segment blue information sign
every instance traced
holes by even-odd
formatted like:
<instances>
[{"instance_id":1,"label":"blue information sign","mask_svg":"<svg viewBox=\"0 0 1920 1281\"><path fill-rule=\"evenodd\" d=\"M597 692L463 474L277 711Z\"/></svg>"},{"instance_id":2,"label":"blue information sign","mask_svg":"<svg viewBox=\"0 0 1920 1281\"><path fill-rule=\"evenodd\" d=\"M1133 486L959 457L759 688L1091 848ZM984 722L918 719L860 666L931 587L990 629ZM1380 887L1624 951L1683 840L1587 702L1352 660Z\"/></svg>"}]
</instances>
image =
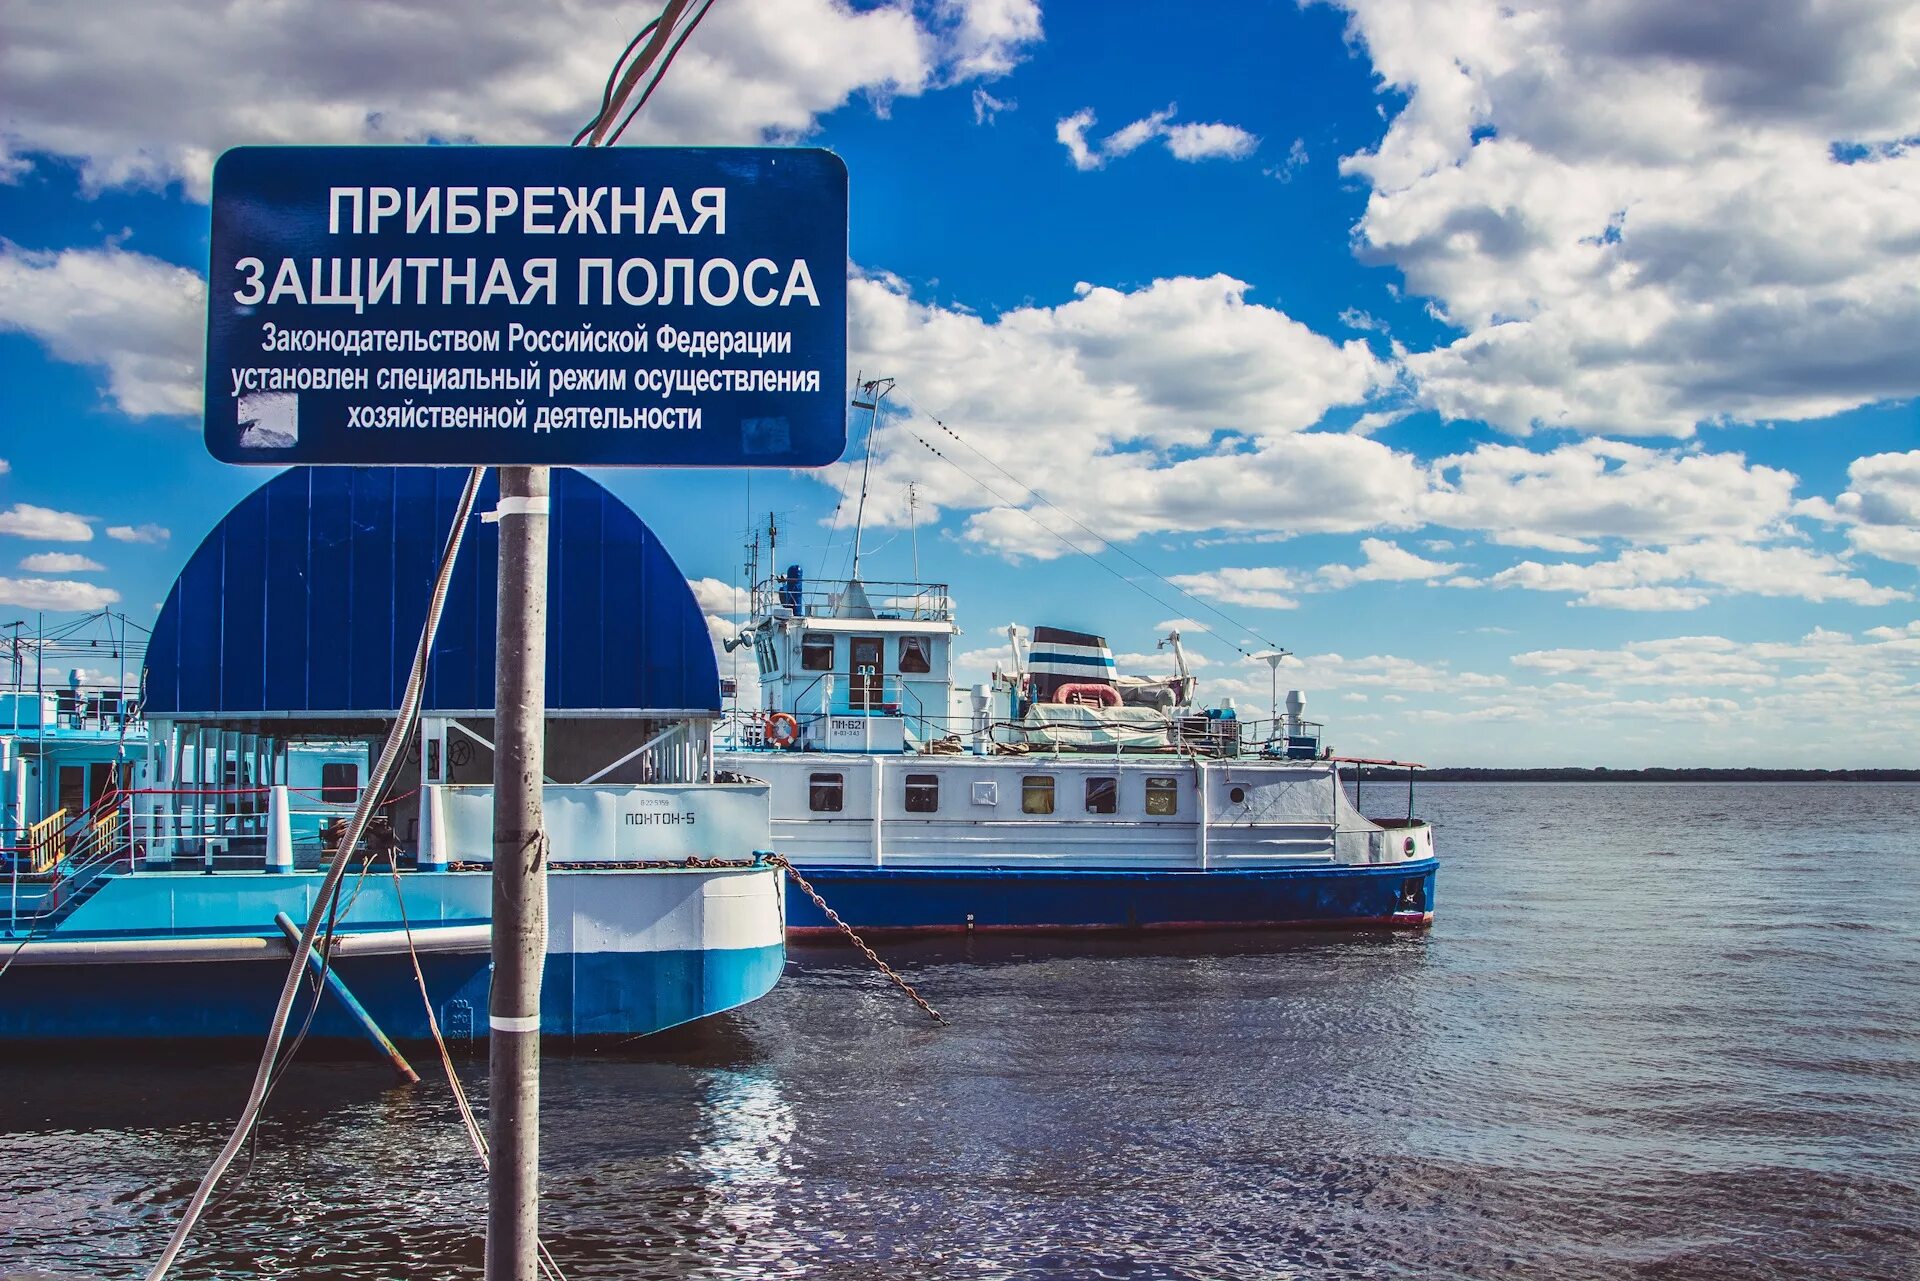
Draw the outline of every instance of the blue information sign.
<instances>
[{"instance_id":1,"label":"blue information sign","mask_svg":"<svg viewBox=\"0 0 1920 1281\"><path fill-rule=\"evenodd\" d=\"M847 174L842 160L824 149L684 148L412 147L246 147L224 153L214 169L205 414L205 443L216 458L237 464L402 464L820 466L845 449Z\"/></svg>"}]
</instances>

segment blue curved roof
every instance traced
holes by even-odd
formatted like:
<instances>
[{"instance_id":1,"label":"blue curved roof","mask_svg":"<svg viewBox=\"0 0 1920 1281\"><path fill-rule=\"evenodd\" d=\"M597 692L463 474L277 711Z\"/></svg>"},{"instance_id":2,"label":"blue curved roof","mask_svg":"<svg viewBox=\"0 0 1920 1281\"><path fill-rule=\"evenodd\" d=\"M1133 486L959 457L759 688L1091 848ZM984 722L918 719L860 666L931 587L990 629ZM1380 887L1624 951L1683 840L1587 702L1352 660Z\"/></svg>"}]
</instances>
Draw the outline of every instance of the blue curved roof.
<instances>
[{"instance_id":1,"label":"blue curved roof","mask_svg":"<svg viewBox=\"0 0 1920 1281\"><path fill-rule=\"evenodd\" d=\"M441 550L466 476L465 468L300 468L277 475L236 505L201 543L167 595L146 652L145 709L149 717L188 719L390 714L399 706ZM718 669L704 618L683 575L638 515L598 483L568 468L552 471L546 700L551 710L719 711ZM494 706L497 526L480 520L497 502L497 478L489 471L461 548L431 660L423 708L429 711L483 711Z\"/></svg>"}]
</instances>

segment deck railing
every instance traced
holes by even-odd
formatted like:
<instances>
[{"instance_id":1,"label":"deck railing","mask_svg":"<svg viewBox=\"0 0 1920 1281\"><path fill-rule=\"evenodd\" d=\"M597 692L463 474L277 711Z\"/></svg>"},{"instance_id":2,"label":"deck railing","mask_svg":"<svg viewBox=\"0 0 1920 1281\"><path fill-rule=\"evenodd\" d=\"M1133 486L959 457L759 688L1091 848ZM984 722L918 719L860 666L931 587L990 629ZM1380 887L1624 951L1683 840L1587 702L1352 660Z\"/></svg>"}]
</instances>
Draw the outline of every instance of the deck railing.
<instances>
[{"instance_id":1,"label":"deck railing","mask_svg":"<svg viewBox=\"0 0 1920 1281\"><path fill-rule=\"evenodd\" d=\"M63 808L27 828L26 844L26 871L35 875L43 874L53 869L66 857L68 842L67 826L69 811Z\"/></svg>"}]
</instances>

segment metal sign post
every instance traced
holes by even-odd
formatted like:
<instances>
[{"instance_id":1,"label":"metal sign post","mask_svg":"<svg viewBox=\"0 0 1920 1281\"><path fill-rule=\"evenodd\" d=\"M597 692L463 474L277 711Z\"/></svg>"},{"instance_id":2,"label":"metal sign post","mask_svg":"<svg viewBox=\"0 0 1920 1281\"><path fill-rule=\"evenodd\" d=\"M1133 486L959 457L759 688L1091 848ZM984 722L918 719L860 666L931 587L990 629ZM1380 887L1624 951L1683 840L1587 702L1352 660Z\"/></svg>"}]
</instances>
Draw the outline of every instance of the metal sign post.
<instances>
[{"instance_id":1,"label":"metal sign post","mask_svg":"<svg viewBox=\"0 0 1920 1281\"><path fill-rule=\"evenodd\" d=\"M492 978L489 1000L489 1213L485 1273L488 1278L534 1278L538 1264L538 1211L540 1003L547 938L546 853L543 806L547 557L549 474L548 467L502 467L499 476L499 525L492 893Z\"/></svg>"},{"instance_id":2,"label":"metal sign post","mask_svg":"<svg viewBox=\"0 0 1920 1281\"><path fill-rule=\"evenodd\" d=\"M543 787L549 467L554 465L812 467L835 462L845 448L848 173L838 157L816 148L262 147L230 150L214 167L204 439L214 457L233 464L497 465L500 475L494 803L489 1137L491 1168L486 1274L492 1281L530 1281L538 1275L539 1040L546 925Z\"/></svg>"}]
</instances>

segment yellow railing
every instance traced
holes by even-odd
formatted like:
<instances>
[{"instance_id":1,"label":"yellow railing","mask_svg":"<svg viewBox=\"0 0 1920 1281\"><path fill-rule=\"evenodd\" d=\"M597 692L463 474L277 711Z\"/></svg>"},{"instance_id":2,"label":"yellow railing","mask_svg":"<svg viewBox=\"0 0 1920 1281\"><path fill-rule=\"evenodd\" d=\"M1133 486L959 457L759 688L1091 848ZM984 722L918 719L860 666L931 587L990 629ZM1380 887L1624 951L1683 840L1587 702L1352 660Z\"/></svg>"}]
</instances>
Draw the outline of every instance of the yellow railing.
<instances>
[{"instance_id":1,"label":"yellow railing","mask_svg":"<svg viewBox=\"0 0 1920 1281\"><path fill-rule=\"evenodd\" d=\"M27 828L28 871L38 874L51 870L65 858L67 851L67 837L65 829L69 812L64 808Z\"/></svg>"}]
</instances>

